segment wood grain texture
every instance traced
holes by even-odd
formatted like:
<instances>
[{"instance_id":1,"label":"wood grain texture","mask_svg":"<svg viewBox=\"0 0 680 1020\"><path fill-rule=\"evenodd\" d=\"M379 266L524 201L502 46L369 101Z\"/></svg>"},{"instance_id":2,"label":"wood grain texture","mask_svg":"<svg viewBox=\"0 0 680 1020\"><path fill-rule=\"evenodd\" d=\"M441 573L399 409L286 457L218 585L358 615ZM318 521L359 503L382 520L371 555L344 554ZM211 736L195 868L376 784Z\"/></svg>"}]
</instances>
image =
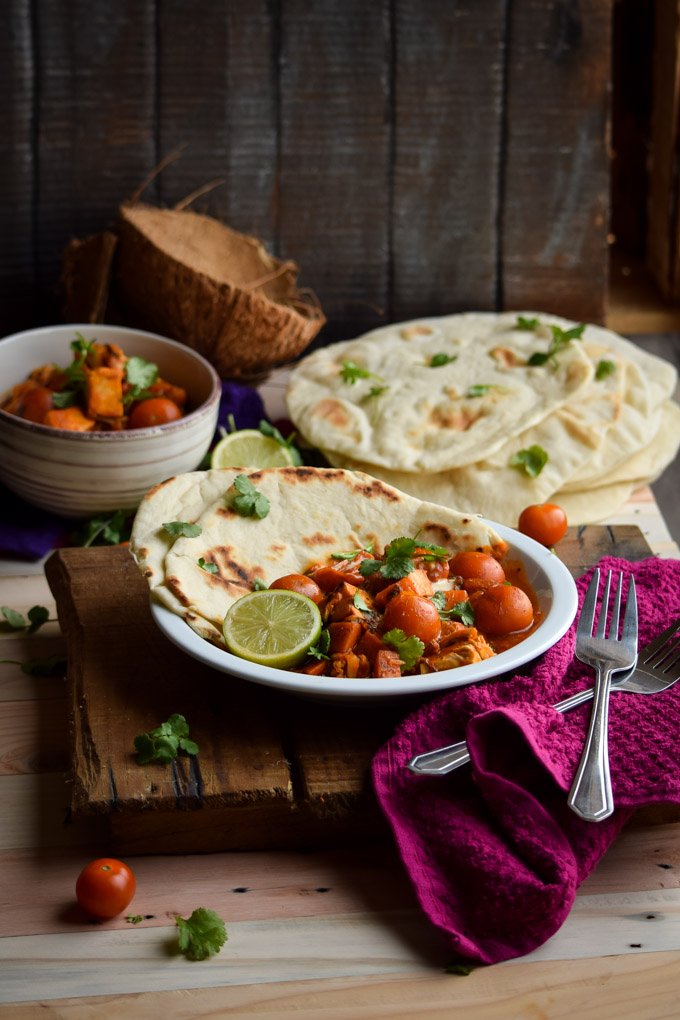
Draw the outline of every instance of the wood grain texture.
<instances>
[{"instance_id":1,"label":"wood grain texture","mask_svg":"<svg viewBox=\"0 0 680 1020\"><path fill-rule=\"evenodd\" d=\"M508 40L504 190L502 213L502 304L513 309L538 308L584 321L604 322L608 261L609 183L608 130L612 0L587 0L579 4L541 0L522 0L511 5Z\"/></svg>"},{"instance_id":2,"label":"wood grain texture","mask_svg":"<svg viewBox=\"0 0 680 1020\"><path fill-rule=\"evenodd\" d=\"M489 310L496 306L499 267L497 263L503 109L506 3L502 0L480 4L472 0L451 5L429 0L416 4L399 0L395 4L393 59L394 92L393 101L394 156L391 170L393 182L393 268L391 315L393 322L426 314L436 315L474 308Z\"/></svg>"}]
</instances>

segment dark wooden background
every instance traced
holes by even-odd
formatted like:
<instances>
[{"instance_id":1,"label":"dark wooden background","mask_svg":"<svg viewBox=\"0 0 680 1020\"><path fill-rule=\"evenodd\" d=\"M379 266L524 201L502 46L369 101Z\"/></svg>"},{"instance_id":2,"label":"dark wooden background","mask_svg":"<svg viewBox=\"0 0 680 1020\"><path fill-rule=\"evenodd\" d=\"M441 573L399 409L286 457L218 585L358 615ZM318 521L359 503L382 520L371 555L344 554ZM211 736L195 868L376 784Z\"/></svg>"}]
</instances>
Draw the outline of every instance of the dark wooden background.
<instances>
[{"instance_id":1,"label":"dark wooden background","mask_svg":"<svg viewBox=\"0 0 680 1020\"><path fill-rule=\"evenodd\" d=\"M301 285L315 290L329 321L323 336L331 339L388 321L466 309L535 308L602 322L606 301L613 0L141 0L3 0L0 4L0 82L2 98L0 236L0 334L61 318L56 282L65 243L114 224L119 203L131 195L166 156L181 152L145 189L145 200L170 206L209 181L223 182L192 206L264 240L271 253L299 262Z\"/></svg>"}]
</instances>

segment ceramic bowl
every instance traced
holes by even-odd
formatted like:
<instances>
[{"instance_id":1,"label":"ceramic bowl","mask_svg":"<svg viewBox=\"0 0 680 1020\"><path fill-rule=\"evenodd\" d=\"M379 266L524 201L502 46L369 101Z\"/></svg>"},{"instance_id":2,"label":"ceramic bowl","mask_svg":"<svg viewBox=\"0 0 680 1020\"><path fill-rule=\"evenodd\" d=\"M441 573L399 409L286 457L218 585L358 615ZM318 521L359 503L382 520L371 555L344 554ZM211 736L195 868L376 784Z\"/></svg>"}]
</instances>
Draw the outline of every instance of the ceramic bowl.
<instances>
[{"instance_id":1,"label":"ceramic bowl","mask_svg":"<svg viewBox=\"0 0 680 1020\"><path fill-rule=\"evenodd\" d=\"M0 397L40 365L52 362L66 367L74 356L70 346L78 332L87 339L118 343L128 356L139 356L158 365L161 377L187 389L189 413L179 420L153 427L116 432L74 432L32 423L0 409L0 482L29 503L69 518L82 518L101 512L135 508L150 487L174 475L195 469L209 448L216 427L221 389L219 377L208 361L187 346L161 336L129 328L87 324L78 324L40 328L18 333L0 340Z\"/></svg>"}]
</instances>

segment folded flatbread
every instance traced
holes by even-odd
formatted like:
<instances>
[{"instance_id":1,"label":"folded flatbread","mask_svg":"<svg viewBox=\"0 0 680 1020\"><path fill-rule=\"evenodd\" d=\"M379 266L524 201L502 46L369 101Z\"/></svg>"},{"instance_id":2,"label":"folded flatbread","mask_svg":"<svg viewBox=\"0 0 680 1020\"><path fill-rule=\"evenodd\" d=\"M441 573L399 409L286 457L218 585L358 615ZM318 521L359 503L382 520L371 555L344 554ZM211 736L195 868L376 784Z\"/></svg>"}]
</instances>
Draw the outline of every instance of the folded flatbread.
<instances>
[{"instance_id":1,"label":"folded flatbread","mask_svg":"<svg viewBox=\"0 0 680 1020\"><path fill-rule=\"evenodd\" d=\"M142 501L133 525L130 549L155 598L183 617L198 634L222 646L221 624L230 605L260 582L266 585L285 574L302 572L336 552L345 552L371 545L380 555L388 543L399 536L415 537L456 551L472 549L503 551L506 545L491 525L477 515L462 513L415 498L362 473L329 468L287 467L257 471L232 469L184 474L154 488ZM269 500L269 511L264 518L240 516L232 507L235 476L245 473L255 489ZM175 521L197 524L201 531L196 537L171 537L162 525ZM215 572L206 571L205 564L215 564Z\"/></svg>"}]
</instances>

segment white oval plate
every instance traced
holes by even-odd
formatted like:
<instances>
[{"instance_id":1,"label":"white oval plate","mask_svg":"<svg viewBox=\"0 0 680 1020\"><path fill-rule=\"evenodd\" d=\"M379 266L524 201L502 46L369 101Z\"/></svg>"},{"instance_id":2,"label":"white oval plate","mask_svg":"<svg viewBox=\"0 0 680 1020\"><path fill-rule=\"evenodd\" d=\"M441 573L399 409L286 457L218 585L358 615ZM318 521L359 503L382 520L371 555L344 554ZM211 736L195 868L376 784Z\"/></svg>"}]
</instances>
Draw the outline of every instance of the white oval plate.
<instances>
[{"instance_id":1,"label":"white oval plate","mask_svg":"<svg viewBox=\"0 0 680 1020\"><path fill-rule=\"evenodd\" d=\"M152 600L151 607L152 615L160 630L176 645L193 658L217 670L263 685L300 695L335 699L380 698L429 693L480 682L514 670L543 653L560 639L570 627L577 611L577 590L571 574L554 553L513 529L489 521L496 531L510 546L510 557L523 561L527 577L537 596L544 618L539 627L528 637L513 647L487 660L454 669L397 678L345 678L317 677L255 664L234 655L199 637L183 619L162 605Z\"/></svg>"}]
</instances>

